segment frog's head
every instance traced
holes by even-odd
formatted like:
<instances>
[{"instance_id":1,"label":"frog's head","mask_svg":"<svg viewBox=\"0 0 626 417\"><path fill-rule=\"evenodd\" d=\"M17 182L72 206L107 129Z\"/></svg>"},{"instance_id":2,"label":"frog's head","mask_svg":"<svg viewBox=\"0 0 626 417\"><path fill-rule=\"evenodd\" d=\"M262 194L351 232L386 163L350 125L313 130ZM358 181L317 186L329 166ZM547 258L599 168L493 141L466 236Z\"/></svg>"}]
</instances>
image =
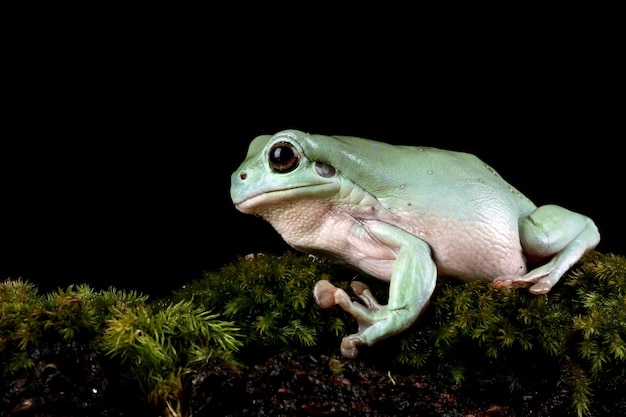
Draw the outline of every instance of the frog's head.
<instances>
[{"instance_id":1,"label":"frog's head","mask_svg":"<svg viewBox=\"0 0 626 417\"><path fill-rule=\"evenodd\" d=\"M286 130L273 135L258 136L250 143L246 159L232 175L230 192L232 200L238 210L245 213L254 214L260 209L269 205L279 205L288 201L316 198L327 198L337 193L340 186L340 177L334 167L322 160L314 149L319 146L313 136L297 130ZM312 159L311 154L318 155Z\"/></svg>"}]
</instances>

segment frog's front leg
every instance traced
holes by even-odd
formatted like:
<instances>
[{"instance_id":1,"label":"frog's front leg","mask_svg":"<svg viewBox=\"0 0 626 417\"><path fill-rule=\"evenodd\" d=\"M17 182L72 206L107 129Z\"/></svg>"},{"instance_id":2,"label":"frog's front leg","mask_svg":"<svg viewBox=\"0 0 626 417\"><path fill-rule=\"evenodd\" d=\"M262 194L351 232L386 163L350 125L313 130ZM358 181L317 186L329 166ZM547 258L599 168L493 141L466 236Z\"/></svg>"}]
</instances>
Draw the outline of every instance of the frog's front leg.
<instances>
[{"instance_id":1,"label":"frog's front leg","mask_svg":"<svg viewBox=\"0 0 626 417\"><path fill-rule=\"evenodd\" d=\"M352 359L358 355L358 345L372 345L378 341L399 333L412 325L428 302L434 290L436 282L436 266L431 257L430 247L423 241L404 231L383 223L374 222L368 229L372 236L383 244L399 248L394 265L390 282L388 305L380 305L372 294L367 286L359 282L352 282L352 288L365 305L351 301L350 297L341 289L335 287L327 281L319 281L314 288L314 298L320 307L327 308L337 304L355 317L359 327L358 332L344 338L341 344L341 354Z\"/></svg>"},{"instance_id":2,"label":"frog's front leg","mask_svg":"<svg viewBox=\"0 0 626 417\"><path fill-rule=\"evenodd\" d=\"M520 239L523 250L530 258L551 259L546 263L521 276L505 276L496 278L493 283L498 288L512 286L529 287L530 292L536 294L546 294L556 284L564 273L587 252L593 249L599 243L600 237L597 227L590 218L555 205L546 205L538 208L527 217L521 219L519 223Z\"/></svg>"}]
</instances>

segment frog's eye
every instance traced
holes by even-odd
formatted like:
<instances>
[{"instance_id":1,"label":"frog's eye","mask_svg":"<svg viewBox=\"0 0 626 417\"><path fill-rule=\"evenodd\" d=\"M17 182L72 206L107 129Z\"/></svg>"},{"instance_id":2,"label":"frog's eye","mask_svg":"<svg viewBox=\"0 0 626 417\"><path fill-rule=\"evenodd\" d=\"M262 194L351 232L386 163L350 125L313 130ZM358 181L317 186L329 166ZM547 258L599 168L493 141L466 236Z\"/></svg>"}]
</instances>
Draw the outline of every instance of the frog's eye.
<instances>
[{"instance_id":1,"label":"frog's eye","mask_svg":"<svg viewBox=\"0 0 626 417\"><path fill-rule=\"evenodd\" d=\"M273 170L278 173L286 173L292 171L298 167L301 156L295 147L288 142L278 142L272 146L269 152L269 163Z\"/></svg>"}]
</instances>

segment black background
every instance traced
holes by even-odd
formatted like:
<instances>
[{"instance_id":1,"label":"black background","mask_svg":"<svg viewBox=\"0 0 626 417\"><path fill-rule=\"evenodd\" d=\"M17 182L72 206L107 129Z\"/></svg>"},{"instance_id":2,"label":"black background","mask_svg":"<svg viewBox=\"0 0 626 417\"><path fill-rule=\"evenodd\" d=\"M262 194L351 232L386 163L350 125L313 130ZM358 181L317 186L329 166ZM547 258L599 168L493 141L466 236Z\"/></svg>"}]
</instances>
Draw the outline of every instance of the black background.
<instances>
[{"instance_id":1,"label":"black background","mask_svg":"<svg viewBox=\"0 0 626 417\"><path fill-rule=\"evenodd\" d=\"M368 23L347 30L341 22L329 20L323 32L316 26L259 21L253 26L237 20L237 15L163 10L157 16L137 14L130 20L115 14L103 19L88 15L79 20L51 21L44 15L19 14L15 27L8 28L4 51L3 124L0 151L0 279L21 277L48 289L84 281L99 289L111 286L161 294L249 252L280 252L289 248L265 221L236 211L229 198L230 176L244 158L248 143L256 136L292 127L312 133L354 135L392 143L433 146L475 153L539 205L552 202L593 217L602 233L599 251L624 254L623 196L623 70L610 25L591 28L578 25L555 30L549 25L531 37L523 25L503 34L504 25L489 29L473 27L437 35L410 27L390 33ZM223 18L232 24L219 26Z\"/></svg>"}]
</instances>

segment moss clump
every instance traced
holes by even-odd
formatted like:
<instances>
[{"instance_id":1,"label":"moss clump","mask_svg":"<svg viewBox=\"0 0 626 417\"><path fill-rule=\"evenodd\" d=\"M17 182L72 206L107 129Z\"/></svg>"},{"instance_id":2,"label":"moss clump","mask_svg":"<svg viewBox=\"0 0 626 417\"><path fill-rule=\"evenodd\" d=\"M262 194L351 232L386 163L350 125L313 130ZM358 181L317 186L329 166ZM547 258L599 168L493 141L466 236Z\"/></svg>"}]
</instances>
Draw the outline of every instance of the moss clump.
<instances>
[{"instance_id":1,"label":"moss clump","mask_svg":"<svg viewBox=\"0 0 626 417\"><path fill-rule=\"evenodd\" d=\"M386 344L399 365L431 369L455 383L482 378L504 381L511 392L527 388L539 380L568 384L575 412L580 416L588 414L593 396L593 384L604 377L624 374L626 355L626 260L620 256L590 252L546 295L533 295L524 290L510 289L499 290L480 282L463 283L440 278L428 309L413 328L388 340ZM354 319L338 307L324 310L316 306L312 298L312 289L317 279L329 279L337 286L346 289L350 280L339 267L307 256L288 252L280 256L265 255L239 259L217 271L205 273L203 277L174 292L173 300L193 299L195 303L221 312L239 327L244 335L244 348L255 353L268 348L289 351L312 346L337 346L337 339L355 330ZM388 285L377 280L367 280L381 303L386 302Z\"/></svg>"},{"instance_id":2,"label":"moss clump","mask_svg":"<svg viewBox=\"0 0 626 417\"><path fill-rule=\"evenodd\" d=\"M626 362L626 258L614 255L592 252L585 257L546 295L535 296L523 290L507 289L501 290L476 282L461 284L444 279L439 282L426 317L412 330L401 337L398 356L399 363L417 367L435 367L440 374L450 376L454 382L461 382L469 376L484 377L497 374L508 382L512 391L537 378L565 378L570 386L573 406L579 416L588 414L595 382L612 375L624 375Z\"/></svg>"},{"instance_id":3,"label":"moss clump","mask_svg":"<svg viewBox=\"0 0 626 417\"><path fill-rule=\"evenodd\" d=\"M37 316L40 312L37 289L31 284L18 280L9 280L0 284L0 376L7 376L24 369L29 369L34 365L26 350L37 342L43 332L43 326L40 321L29 319Z\"/></svg>"},{"instance_id":4,"label":"moss clump","mask_svg":"<svg viewBox=\"0 0 626 417\"><path fill-rule=\"evenodd\" d=\"M232 355L240 346L238 330L230 321L218 320L218 316L185 300L175 304L150 303L146 295L112 289L96 292L86 285L72 286L41 296L32 284L17 280L6 280L0 284L0 377L5 378L30 369L39 346L45 343L49 345L58 341L89 346L95 353L121 362L119 367L130 384L138 384L146 395L148 401L161 415L181 416L186 414L182 404L184 379L211 360L237 367L238 363Z\"/></svg>"},{"instance_id":5,"label":"moss clump","mask_svg":"<svg viewBox=\"0 0 626 417\"><path fill-rule=\"evenodd\" d=\"M352 319L336 309L322 310L313 301L312 290L316 282L321 279L330 280L333 273L333 284L347 288L349 279L340 279L339 269L334 265L309 256L288 252L279 256L265 255L258 255L251 257L242 257L216 271L204 273L202 278L194 281L182 288L173 292L173 301L191 299L197 305L222 312L227 319L233 321L245 336L243 341L245 350L258 353L260 349L269 350L291 351L317 345L327 340L333 340L346 334L346 323L352 326Z\"/></svg>"},{"instance_id":6,"label":"moss clump","mask_svg":"<svg viewBox=\"0 0 626 417\"><path fill-rule=\"evenodd\" d=\"M162 309L155 309L152 305L124 306L114 309L112 316L107 322L101 345L108 356L121 358L123 364L127 364L126 374L131 380L137 378L142 389L147 393L149 402L154 405L165 404L171 415L183 415L181 400L183 396L183 386L184 378L198 369L204 364L217 359L235 366L238 364L231 354L242 344L237 338L237 329L229 322L218 320L218 314L211 314L202 308L193 306L191 301L181 301Z\"/></svg>"},{"instance_id":7,"label":"moss clump","mask_svg":"<svg viewBox=\"0 0 626 417\"><path fill-rule=\"evenodd\" d=\"M194 373L215 363L235 367L249 354L288 352L316 347L336 351L341 337L356 330L354 319L340 308L321 309L313 301L312 290L317 280L326 279L341 288L348 289L352 272L333 264L303 255L288 252L279 256L267 255L241 258L174 291L171 296L151 302L146 295L112 289L96 292L86 285L71 286L41 296L33 285L19 280L0 281L0 378L6 379L33 369L37 349L44 343L86 346L98 355L116 363L129 384L138 384L159 415L182 416L188 414L184 403L186 384ZM466 381L487 380L506 383L512 392L537 386L538 380L547 388L565 384L576 414L580 416L592 414L594 383L626 374L626 258L591 251L547 295L535 296L524 290L498 290L479 282L462 283L441 278L425 313L411 329L365 351L374 354L379 348L386 349L383 356L406 368L428 369L461 385ZM388 284L377 280L367 280L381 304L386 302ZM341 367L331 361L329 372L341 372Z\"/></svg>"}]
</instances>

